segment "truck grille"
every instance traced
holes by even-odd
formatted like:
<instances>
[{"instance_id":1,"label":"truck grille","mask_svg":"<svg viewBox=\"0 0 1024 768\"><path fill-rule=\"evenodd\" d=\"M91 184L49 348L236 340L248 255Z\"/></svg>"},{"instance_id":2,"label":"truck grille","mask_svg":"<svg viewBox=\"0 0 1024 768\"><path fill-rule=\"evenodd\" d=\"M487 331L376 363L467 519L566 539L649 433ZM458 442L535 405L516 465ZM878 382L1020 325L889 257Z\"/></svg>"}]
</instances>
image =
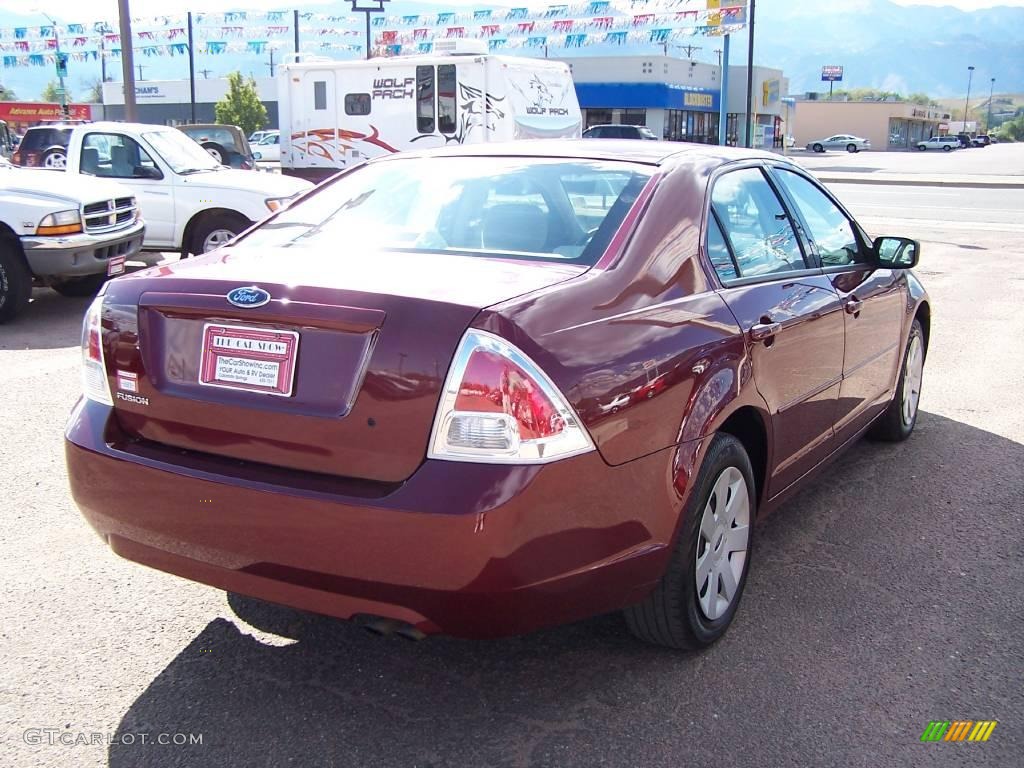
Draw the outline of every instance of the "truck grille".
<instances>
[{"instance_id":1,"label":"truck grille","mask_svg":"<svg viewBox=\"0 0 1024 768\"><path fill-rule=\"evenodd\" d=\"M137 206L133 197L122 197L92 203L84 205L82 211L84 231L88 233L100 233L113 231L122 228L135 220Z\"/></svg>"}]
</instances>

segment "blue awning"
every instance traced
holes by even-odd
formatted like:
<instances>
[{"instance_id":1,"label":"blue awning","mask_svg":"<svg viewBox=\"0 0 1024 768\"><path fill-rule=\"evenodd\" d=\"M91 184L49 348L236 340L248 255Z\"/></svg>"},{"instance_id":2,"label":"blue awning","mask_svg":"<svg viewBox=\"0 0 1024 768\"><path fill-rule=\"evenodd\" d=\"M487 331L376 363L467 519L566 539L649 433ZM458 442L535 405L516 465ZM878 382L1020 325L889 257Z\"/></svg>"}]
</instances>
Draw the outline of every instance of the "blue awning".
<instances>
[{"instance_id":1,"label":"blue awning","mask_svg":"<svg viewBox=\"0 0 1024 768\"><path fill-rule=\"evenodd\" d=\"M688 87L675 84L657 83L576 83L575 87L580 108L657 108L712 112L718 112L720 91L708 89Z\"/></svg>"}]
</instances>

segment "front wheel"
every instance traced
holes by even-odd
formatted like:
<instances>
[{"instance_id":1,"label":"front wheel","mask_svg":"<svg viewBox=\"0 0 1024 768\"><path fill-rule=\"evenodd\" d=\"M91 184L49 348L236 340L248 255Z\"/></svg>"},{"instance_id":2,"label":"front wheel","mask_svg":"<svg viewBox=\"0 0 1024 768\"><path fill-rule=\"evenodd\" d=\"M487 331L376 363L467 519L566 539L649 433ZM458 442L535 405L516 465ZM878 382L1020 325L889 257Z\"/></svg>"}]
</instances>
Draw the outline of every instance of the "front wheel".
<instances>
[{"instance_id":1,"label":"front wheel","mask_svg":"<svg viewBox=\"0 0 1024 768\"><path fill-rule=\"evenodd\" d=\"M27 307L31 297L32 283L32 276L17 246L10 241L0 240L0 324L12 319Z\"/></svg>"},{"instance_id":2,"label":"front wheel","mask_svg":"<svg viewBox=\"0 0 1024 768\"><path fill-rule=\"evenodd\" d=\"M740 441L731 435L720 433L713 438L682 513L684 518L672 558L662 578L649 596L642 603L625 609L626 624L635 636L648 642L673 648L697 650L708 647L724 635L737 609L749 568L756 497L756 487L749 458Z\"/></svg>"},{"instance_id":3,"label":"front wheel","mask_svg":"<svg viewBox=\"0 0 1024 768\"><path fill-rule=\"evenodd\" d=\"M869 430L868 437L877 440L895 442L906 440L915 428L923 377L923 368L925 357L925 346L923 330L919 321L915 319L910 332L895 394L888 407Z\"/></svg>"},{"instance_id":4,"label":"front wheel","mask_svg":"<svg viewBox=\"0 0 1024 768\"><path fill-rule=\"evenodd\" d=\"M812 148L814 152L820 153L824 152L824 148L822 144L818 143L814 143Z\"/></svg>"},{"instance_id":5,"label":"front wheel","mask_svg":"<svg viewBox=\"0 0 1024 768\"><path fill-rule=\"evenodd\" d=\"M852 143L847 145L847 151L850 153L855 153L859 151L857 146Z\"/></svg>"},{"instance_id":6,"label":"front wheel","mask_svg":"<svg viewBox=\"0 0 1024 768\"><path fill-rule=\"evenodd\" d=\"M943 151L946 152L952 151L951 150L952 148L948 145L944 145L943 147Z\"/></svg>"},{"instance_id":7,"label":"front wheel","mask_svg":"<svg viewBox=\"0 0 1024 768\"><path fill-rule=\"evenodd\" d=\"M186 249L188 253L197 255L206 253L221 247L250 226L250 221L239 214L231 213L221 213L207 216L194 228L190 243Z\"/></svg>"},{"instance_id":8,"label":"front wheel","mask_svg":"<svg viewBox=\"0 0 1024 768\"><path fill-rule=\"evenodd\" d=\"M917 149L920 151L926 151L927 149L927 147L926 146L922 144L923 145L918 145Z\"/></svg>"}]
</instances>

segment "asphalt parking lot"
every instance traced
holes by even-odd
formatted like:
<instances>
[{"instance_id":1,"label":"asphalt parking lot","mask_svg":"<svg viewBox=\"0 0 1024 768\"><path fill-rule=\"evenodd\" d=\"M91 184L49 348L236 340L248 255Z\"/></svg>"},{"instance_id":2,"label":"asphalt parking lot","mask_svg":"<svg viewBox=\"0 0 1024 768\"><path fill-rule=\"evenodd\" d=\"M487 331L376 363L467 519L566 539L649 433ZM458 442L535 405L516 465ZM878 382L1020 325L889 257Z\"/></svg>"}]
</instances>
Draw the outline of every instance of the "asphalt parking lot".
<instances>
[{"instance_id":1,"label":"asphalt parking lot","mask_svg":"<svg viewBox=\"0 0 1024 768\"><path fill-rule=\"evenodd\" d=\"M996 210L1024 211L1024 191L955 197L950 216L942 199L861 186L837 189L873 233L906 234L925 241L919 275L933 296L933 326L917 432L903 445L859 444L792 502L758 527L750 580L735 624L720 644L697 656L646 647L631 638L617 614L498 642L378 638L355 626L234 596L121 561L111 554L81 519L68 494L62 452L63 423L78 394L78 328L86 303L37 289L32 306L13 324L0 327L0 382L2 386L0 601L0 765L28 766L345 766L802 766L1019 765L1024 749L1024 570L1024 349L1024 254L1018 218ZM919 739L930 720L998 720L989 742L922 744Z\"/></svg>"}]
</instances>

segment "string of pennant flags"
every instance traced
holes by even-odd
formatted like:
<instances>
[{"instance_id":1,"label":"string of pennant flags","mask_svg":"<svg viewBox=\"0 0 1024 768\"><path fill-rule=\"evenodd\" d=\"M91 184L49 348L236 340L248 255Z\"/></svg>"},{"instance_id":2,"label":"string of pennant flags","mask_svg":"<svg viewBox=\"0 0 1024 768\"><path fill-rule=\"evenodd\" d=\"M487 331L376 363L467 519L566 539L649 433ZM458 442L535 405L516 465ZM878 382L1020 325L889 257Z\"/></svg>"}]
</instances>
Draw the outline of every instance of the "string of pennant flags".
<instances>
[{"instance_id":1,"label":"string of pennant flags","mask_svg":"<svg viewBox=\"0 0 1024 768\"><path fill-rule=\"evenodd\" d=\"M437 39L472 38L486 41L491 51L521 48L578 48L595 45L666 44L683 37L730 34L746 25L746 4L725 0L594 0L582 3L459 12L449 10L431 14L375 15L371 18L374 52L385 55L431 52ZM109 21L29 27L0 28L0 59L4 68L53 64L58 46L70 61L84 62L101 58L120 59L122 39ZM294 12L289 11L239 12L193 14L193 39L197 54L260 53L292 46ZM362 26L361 16L301 13L299 30L303 51L362 53ZM143 56L169 56L189 54L187 23L178 15L134 19L133 51Z\"/></svg>"}]
</instances>

